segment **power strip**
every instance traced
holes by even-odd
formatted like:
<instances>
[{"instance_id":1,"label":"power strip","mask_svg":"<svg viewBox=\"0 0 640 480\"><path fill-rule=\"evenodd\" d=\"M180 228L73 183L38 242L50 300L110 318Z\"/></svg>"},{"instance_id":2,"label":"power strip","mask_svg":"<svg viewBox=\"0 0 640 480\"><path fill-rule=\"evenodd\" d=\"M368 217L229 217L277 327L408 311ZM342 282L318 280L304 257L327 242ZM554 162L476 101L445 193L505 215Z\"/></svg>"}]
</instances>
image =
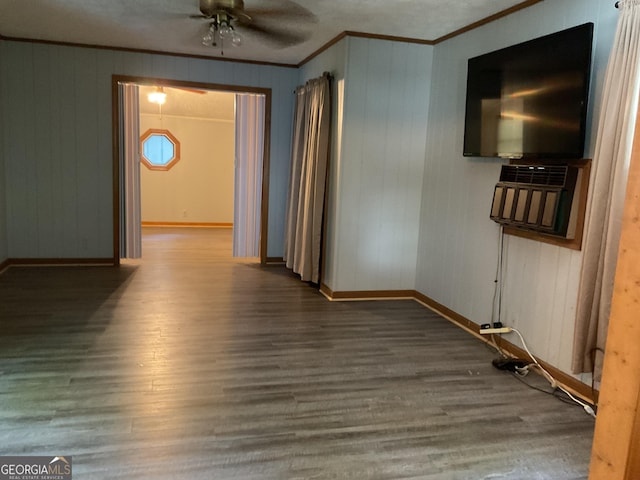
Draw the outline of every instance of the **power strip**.
<instances>
[{"instance_id":1,"label":"power strip","mask_svg":"<svg viewBox=\"0 0 640 480\"><path fill-rule=\"evenodd\" d=\"M497 334L508 333L512 332L512 328L508 327L500 327L498 328L481 328L479 332L479 333L484 335L493 334Z\"/></svg>"}]
</instances>

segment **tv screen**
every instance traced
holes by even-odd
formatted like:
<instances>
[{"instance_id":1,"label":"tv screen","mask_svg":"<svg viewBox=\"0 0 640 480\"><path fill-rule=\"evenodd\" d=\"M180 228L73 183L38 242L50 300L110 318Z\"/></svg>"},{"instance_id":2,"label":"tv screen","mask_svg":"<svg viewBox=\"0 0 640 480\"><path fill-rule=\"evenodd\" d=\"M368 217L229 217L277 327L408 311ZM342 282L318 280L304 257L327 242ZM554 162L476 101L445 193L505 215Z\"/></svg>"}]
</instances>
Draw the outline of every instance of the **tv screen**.
<instances>
[{"instance_id":1,"label":"tv screen","mask_svg":"<svg viewBox=\"0 0 640 480\"><path fill-rule=\"evenodd\" d=\"M587 105L591 60L593 24L589 23L490 53L469 59L468 66L464 145L464 156L546 159L563 159L582 158L584 151Z\"/></svg>"}]
</instances>

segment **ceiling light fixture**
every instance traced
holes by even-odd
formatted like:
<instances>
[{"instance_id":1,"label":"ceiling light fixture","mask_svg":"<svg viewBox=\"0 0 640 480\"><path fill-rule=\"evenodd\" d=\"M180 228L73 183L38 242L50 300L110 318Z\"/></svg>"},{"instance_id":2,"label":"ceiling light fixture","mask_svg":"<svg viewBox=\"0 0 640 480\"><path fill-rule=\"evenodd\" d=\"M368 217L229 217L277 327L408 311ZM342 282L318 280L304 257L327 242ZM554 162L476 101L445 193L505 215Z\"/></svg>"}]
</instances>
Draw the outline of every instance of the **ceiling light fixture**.
<instances>
[{"instance_id":1,"label":"ceiling light fixture","mask_svg":"<svg viewBox=\"0 0 640 480\"><path fill-rule=\"evenodd\" d=\"M234 18L224 12L215 14L211 17L213 21L210 23L206 33L202 36L202 44L206 46L220 47L222 56L224 54L223 49L225 40L230 40L232 45L235 47L242 45L242 38L235 30L231 22Z\"/></svg>"},{"instance_id":2,"label":"ceiling light fixture","mask_svg":"<svg viewBox=\"0 0 640 480\"><path fill-rule=\"evenodd\" d=\"M161 86L157 86L156 89L148 94L148 101L160 105L164 104L166 101L166 94Z\"/></svg>"}]
</instances>

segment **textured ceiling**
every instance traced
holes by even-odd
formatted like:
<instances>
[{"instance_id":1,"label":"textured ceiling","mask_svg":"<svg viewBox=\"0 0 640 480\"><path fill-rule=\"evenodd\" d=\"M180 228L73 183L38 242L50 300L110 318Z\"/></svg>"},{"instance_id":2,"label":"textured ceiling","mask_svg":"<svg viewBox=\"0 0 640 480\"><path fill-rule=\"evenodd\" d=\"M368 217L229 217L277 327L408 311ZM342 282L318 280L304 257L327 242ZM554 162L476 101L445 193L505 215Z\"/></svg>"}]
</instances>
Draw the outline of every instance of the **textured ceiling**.
<instances>
[{"instance_id":1,"label":"textured ceiling","mask_svg":"<svg viewBox=\"0 0 640 480\"><path fill-rule=\"evenodd\" d=\"M139 105L141 114L180 116L214 119L232 122L235 120L235 94L227 92L185 89L165 87L166 101L162 107L148 101L148 94L156 89L151 86L139 86Z\"/></svg>"},{"instance_id":2,"label":"textured ceiling","mask_svg":"<svg viewBox=\"0 0 640 480\"><path fill-rule=\"evenodd\" d=\"M199 0L0 0L0 34L6 37L46 40L220 57L221 50L202 46L200 40L207 27L207 21L190 19L189 15L198 13ZM433 40L520 3L523 0L460 0L456 1L426 0L295 0L299 4L315 14L317 21L306 25L292 23L285 25L287 29L308 31L310 37L303 43L288 48L276 48L250 32L243 32L243 45L237 48L229 47L224 49L224 56L228 58L291 64L297 64L344 31L396 36L427 40ZM285 0L245 0L245 9L264 8L281 5Z\"/></svg>"}]
</instances>

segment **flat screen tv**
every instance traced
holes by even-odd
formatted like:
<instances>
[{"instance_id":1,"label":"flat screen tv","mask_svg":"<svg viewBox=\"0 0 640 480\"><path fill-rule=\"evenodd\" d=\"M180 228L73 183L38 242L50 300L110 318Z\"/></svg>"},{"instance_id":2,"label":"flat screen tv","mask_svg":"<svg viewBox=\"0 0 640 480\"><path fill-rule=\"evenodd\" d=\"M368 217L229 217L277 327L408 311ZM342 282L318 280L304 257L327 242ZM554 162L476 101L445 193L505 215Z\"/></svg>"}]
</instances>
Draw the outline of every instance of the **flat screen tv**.
<instances>
[{"instance_id":1,"label":"flat screen tv","mask_svg":"<svg viewBox=\"0 0 640 480\"><path fill-rule=\"evenodd\" d=\"M584 150L593 30L593 23L589 23L469 59L468 66L464 145L464 156L535 159L539 161L550 159L573 159L583 157Z\"/></svg>"}]
</instances>

